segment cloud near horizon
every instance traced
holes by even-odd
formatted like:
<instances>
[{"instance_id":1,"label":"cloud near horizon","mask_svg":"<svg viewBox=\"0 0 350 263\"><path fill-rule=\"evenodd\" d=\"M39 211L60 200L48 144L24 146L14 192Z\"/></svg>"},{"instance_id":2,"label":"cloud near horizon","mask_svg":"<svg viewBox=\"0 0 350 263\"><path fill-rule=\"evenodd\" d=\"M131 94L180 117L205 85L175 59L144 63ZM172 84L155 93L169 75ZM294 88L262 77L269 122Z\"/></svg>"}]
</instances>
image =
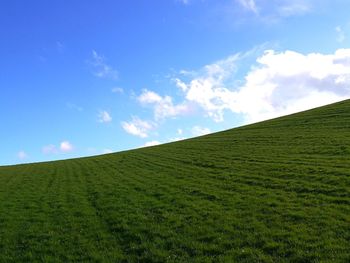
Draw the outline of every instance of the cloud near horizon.
<instances>
[{"instance_id":1,"label":"cloud near horizon","mask_svg":"<svg viewBox=\"0 0 350 263\"><path fill-rule=\"evenodd\" d=\"M181 92L179 104L173 104L173 98L167 95L163 97L153 91L144 89L137 99L140 104L150 106L154 114L154 122L144 121L135 116L130 122L122 122L123 129L129 134L143 138L147 138L150 130L160 125L160 121L170 117L180 116L191 112L188 105L201 109L203 114L216 122L222 122L228 113L240 116L243 120L241 125L265 120L321 106L350 98L350 49L338 49L332 54L312 53L304 54L289 50L284 51L266 50L257 56L255 51L242 54L235 54L211 64L206 65L197 71L185 71L191 74L180 74L179 78L174 79L176 85ZM239 80L236 74L243 59L256 57L255 62ZM192 134L201 135L210 131L197 129L192 130Z\"/></svg>"},{"instance_id":2,"label":"cloud near horizon","mask_svg":"<svg viewBox=\"0 0 350 263\"><path fill-rule=\"evenodd\" d=\"M196 136L200 136L205 135L210 133L212 131L208 128L199 126L194 126L191 131L192 133L192 135Z\"/></svg>"},{"instance_id":3,"label":"cloud near horizon","mask_svg":"<svg viewBox=\"0 0 350 263\"><path fill-rule=\"evenodd\" d=\"M60 151L63 152L71 152L73 149L73 145L68 141L63 141L62 143L61 141L60 147Z\"/></svg>"},{"instance_id":4,"label":"cloud near horizon","mask_svg":"<svg viewBox=\"0 0 350 263\"><path fill-rule=\"evenodd\" d=\"M146 147L155 146L160 144L162 143L156 140L154 140L152 141L147 142L141 147Z\"/></svg>"},{"instance_id":5,"label":"cloud near horizon","mask_svg":"<svg viewBox=\"0 0 350 263\"><path fill-rule=\"evenodd\" d=\"M176 84L183 92L185 100L195 103L202 108L207 115L217 122L223 121L225 112L243 115L244 123L251 123L301 111L346 99L350 97L350 49L339 49L333 54L310 53L305 55L294 51L288 51L279 52L272 50L266 50L261 56L256 59L256 63L244 77L243 85L237 86L231 78L239 58L232 59L232 56L218 62L205 66L202 74L186 82L178 78Z\"/></svg>"},{"instance_id":6,"label":"cloud near horizon","mask_svg":"<svg viewBox=\"0 0 350 263\"><path fill-rule=\"evenodd\" d=\"M73 151L74 147L69 141L62 141L58 147L52 144L47 145L42 148L42 152L45 154L53 154L64 153L68 153Z\"/></svg>"},{"instance_id":7,"label":"cloud near horizon","mask_svg":"<svg viewBox=\"0 0 350 263\"><path fill-rule=\"evenodd\" d=\"M28 158L28 154L24 151L22 150L18 152L17 155L18 159L23 160L27 159Z\"/></svg>"}]
</instances>

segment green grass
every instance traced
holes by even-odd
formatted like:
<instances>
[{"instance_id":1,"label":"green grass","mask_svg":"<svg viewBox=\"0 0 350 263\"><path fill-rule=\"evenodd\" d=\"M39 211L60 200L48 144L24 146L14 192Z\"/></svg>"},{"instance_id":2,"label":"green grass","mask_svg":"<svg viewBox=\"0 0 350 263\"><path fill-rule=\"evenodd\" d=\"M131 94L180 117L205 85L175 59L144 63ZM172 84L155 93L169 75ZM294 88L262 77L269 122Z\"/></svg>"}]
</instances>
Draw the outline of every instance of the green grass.
<instances>
[{"instance_id":1,"label":"green grass","mask_svg":"<svg viewBox=\"0 0 350 263\"><path fill-rule=\"evenodd\" d=\"M350 262L350 100L297 114L189 140L153 147L94 157L25 165L0 167L0 262L194 262Z\"/></svg>"}]
</instances>

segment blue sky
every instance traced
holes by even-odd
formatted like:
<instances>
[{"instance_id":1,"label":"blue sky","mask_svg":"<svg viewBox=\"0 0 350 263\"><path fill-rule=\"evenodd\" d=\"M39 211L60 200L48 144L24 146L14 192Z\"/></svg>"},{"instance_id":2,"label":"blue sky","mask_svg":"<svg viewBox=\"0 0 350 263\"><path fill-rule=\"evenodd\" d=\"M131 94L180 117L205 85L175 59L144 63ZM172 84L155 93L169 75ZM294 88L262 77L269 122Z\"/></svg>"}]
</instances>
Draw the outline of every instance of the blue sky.
<instances>
[{"instance_id":1,"label":"blue sky","mask_svg":"<svg viewBox=\"0 0 350 263\"><path fill-rule=\"evenodd\" d=\"M110 0L92 1L39 1L14 0L0 2L0 57L0 165L61 159L118 151L188 138L283 115L330 103L350 97L350 52L349 48L350 28L350 2L345 0L174 0L114 1Z\"/></svg>"}]
</instances>

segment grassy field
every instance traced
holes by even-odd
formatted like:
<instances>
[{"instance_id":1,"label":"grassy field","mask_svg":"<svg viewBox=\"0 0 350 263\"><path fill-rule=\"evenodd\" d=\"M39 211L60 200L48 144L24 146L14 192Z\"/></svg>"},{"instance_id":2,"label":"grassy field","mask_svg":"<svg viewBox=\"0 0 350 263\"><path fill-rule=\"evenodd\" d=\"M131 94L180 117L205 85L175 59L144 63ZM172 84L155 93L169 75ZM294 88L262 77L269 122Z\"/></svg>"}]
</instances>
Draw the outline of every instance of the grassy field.
<instances>
[{"instance_id":1,"label":"grassy field","mask_svg":"<svg viewBox=\"0 0 350 263\"><path fill-rule=\"evenodd\" d=\"M89 262L350 262L350 100L305 112L189 140L153 147L94 157L25 165L0 167L0 262L76 262L80 261Z\"/></svg>"}]
</instances>

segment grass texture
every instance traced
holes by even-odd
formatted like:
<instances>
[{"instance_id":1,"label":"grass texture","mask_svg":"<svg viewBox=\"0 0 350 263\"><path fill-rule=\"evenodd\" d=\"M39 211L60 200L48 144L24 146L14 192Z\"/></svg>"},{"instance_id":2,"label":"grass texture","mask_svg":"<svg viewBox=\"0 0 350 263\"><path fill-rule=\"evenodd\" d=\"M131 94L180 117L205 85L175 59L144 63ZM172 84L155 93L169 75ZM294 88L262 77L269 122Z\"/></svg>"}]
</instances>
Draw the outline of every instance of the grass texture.
<instances>
[{"instance_id":1,"label":"grass texture","mask_svg":"<svg viewBox=\"0 0 350 263\"><path fill-rule=\"evenodd\" d=\"M284 117L192 139L158 146L99 156L43 163L0 167L0 262L350 262L350 99L339 103Z\"/></svg>"}]
</instances>

